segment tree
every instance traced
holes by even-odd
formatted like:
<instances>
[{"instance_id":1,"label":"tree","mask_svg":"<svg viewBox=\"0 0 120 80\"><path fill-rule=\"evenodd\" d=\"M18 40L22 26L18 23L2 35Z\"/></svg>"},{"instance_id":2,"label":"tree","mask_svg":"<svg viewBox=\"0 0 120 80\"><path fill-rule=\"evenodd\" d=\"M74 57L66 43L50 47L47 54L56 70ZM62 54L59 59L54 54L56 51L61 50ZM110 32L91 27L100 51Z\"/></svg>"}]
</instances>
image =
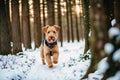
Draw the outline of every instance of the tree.
<instances>
[{"instance_id":1,"label":"tree","mask_svg":"<svg viewBox=\"0 0 120 80\"><path fill-rule=\"evenodd\" d=\"M45 15L45 0L43 0L42 5L43 3L43 26L47 25L46 24Z\"/></svg>"},{"instance_id":2,"label":"tree","mask_svg":"<svg viewBox=\"0 0 120 80\"><path fill-rule=\"evenodd\" d=\"M29 13L29 9L28 0L22 0L22 33L23 31L22 35L23 33L22 38L23 36L22 40L23 38L23 43L25 48L31 48L31 39L30 26L30 22Z\"/></svg>"},{"instance_id":3,"label":"tree","mask_svg":"<svg viewBox=\"0 0 120 80\"><path fill-rule=\"evenodd\" d=\"M118 0L114 0L114 16L117 22L116 27L117 25L120 29L120 14L119 16L120 12L120 3L119 5L120 1Z\"/></svg>"},{"instance_id":4,"label":"tree","mask_svg":"<svg viewBox=\"0 0 120 80\"><path fill-rule=\"evenodd\" d=\"M4 0L1 0L0 3L0 54L5 55L9 54L10 52L11 54L11 48L10 41L10 37L8 25L6 13L5 7L5 3Z\"/></svg>"},{"instance_id":5,"label":"tree","mask_svg":"<svg viewBox=\"0 0 120 80\"><path fill-rule=\"evenodd\" d=\"M12 31L11 26L10 15L10 11L9 4L10 0L6 0L5 6L6 8L6 15L8 23L8 26L10 35L10 39L12 42Z\"/></svg>"},{"instance_id":6,"label":"tree","mask_svg":"<svg viewBox=\"0 0 120 80\"><path fill-rule=\"evenodd\" d=\"M73 29L73 25L72 12L72 0L69 0L68 2L70 9L70 14L71 26L71 32L72 42L74 42L74 36Z\"/></svg>"},{"instance_id":7,"label":"tree","mask_svg":"<svg viewBox=\"0 0 120 80\"><path fill-rule=\"evenodd\" d=\"M84 53L86 53L88 51L89 47L89 34L90 30L89 17L89 0L82 0L82 1L84 5L83 4L84 8L84 16L85 14L84 21L84 32L85 42L85 46Z\"/></svg>"},{"instance_id":8,"label":"tree","mask_svg":"<svg viewBox=\"0 0 120 80\"><path fill-rule=\"evenodd\" d=\"M67 26L67 39L69 43L70 41L70 34L69 29L70 31L69 19L69 6L68 1L70 0L65 0L66 4L66 14Z\"/></svg>"},{"instance_id":9,"label":"tree","mask_svg":"<svg viewBox=\"0 0 120 80\"><path fill-rule=\"evenodd\" d=\"M61 16L62 18L61 13L61 9L60 0L57 0L58 6L58 25L61 27L60 32L60 36L61 46L63 46L63 42L62 29L62 20Z\"/></svg>"},{"instance_id":10,"label":"tree","mask_svg":"<svg viewBox=\"0 0 120 80\"><path fill-rule=\"evenodd\" d=\"M78 15L76 11L75 12L75 22L76 26L75 24L76 28L75 26L76 30L76 36L78 43L79 41L79 35L78 22ZM76 1L74 0L74 5L77 6L76 3Z\"/></svg>"},{"instance_id":11,"label":"tree","mask_svg":"<svg viewBox=\"0 0 120 80\"><path fill-rule=\"evenodd\" d=\"M88 69L86 74L85 74L83 78L86 78L87 77L89 73L93 73L96 69L97 64L102 58L106 56L104 50L104 46L105 44L108 40L108 34L107 36L108 29L110 26L110 14L108 14L107 7L108 9L108 5L106 5L108 1L106 0L96 0L98 1L94 0L91 0L90 3L91 6L90 11L90 17L91 29L92 33L90 41L91 45L90 43L91 51L91 55L92 55L91 59L91 63Z\"/></svg>"},{"instance_id":12,"label":"tree","mask_svg":"<svg viewBox=\"0 0 120 80\"><path fill-rule=\"evenodd\" d=\"M12 10L12 34L13 48L13 53L15 54L21 51L22 51L21 42L21 37L20 33L21 35L20 28L20 22L19 9L19 5L18 0L12 0L11 2L12 8L11 6Z\"/></svg>"},{"instance_id":13,"label":"tree","mask_svg":"<svg viewBox=\"0 0 120 80\"><path fill-rule=\"evenodd\" d=\"M47 2L47 8L48 20L48 25L50 25L51 26L55 24L55 20L54 11L54 0L46 0Z\"/></svg>"},{"instance_id":14,"label":"tree","mask_svg":"<svg viewBox=\"0 0 120 80\"><path fill-rule=\"evenodd\" d=\"M42 38L41 25L40 11L40 1L38 0L33 0L33 4L34 14L34 38L35 44L35 48L38 48L40 46Z\"/></svg>"},{"instance_id":15,"label":"tree","mask_svg":"<svg viewBox=\"0 0 120 80\"><path fill-rule=\"evenodd\" d=\"M107 42L110 44L114 46L114 48L108 56L108 60L107 61L109 65L109 67L104 74L104 75L102 79L103 80L105 80L110 77L115 75L117 72L118 71L120 70L120 61L115 58L114 60L114 56L117 56L115 55L119 56L119 52L118 52L120 49L120 39L118 39L120 35L120 34L116 34L118 35L115 35L111 37L109 37L110 41L111 42ZM120 10L120 1L118 0L114 0L114 17L116 21L116 24L113 26L113 29L120 31L120 14L119 16ZM109 32L109 36L111 36L110 33L112 32ZM112 29L112 28L110 29L111 31Z\"/></svg>"}]
</instances>

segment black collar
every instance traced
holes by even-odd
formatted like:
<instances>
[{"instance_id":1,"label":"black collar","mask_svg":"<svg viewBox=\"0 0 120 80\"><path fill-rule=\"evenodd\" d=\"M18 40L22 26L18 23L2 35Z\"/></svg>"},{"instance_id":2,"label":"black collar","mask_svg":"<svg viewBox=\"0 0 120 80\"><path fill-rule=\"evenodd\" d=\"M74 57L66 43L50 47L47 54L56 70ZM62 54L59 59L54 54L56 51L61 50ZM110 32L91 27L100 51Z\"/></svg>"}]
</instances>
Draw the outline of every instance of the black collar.
<instances>
[{"instance_id":1,"label":"black collar","mask_svg":"<svg viewBox=\"0 0 120 80\"><path fill-rule=\"evenodd\" d=\"M50 43L46 40L45 39L45 43L51 50L56 44L57 46L57 41L56 41L52 43Z\"/></svg>"}]
</instances>

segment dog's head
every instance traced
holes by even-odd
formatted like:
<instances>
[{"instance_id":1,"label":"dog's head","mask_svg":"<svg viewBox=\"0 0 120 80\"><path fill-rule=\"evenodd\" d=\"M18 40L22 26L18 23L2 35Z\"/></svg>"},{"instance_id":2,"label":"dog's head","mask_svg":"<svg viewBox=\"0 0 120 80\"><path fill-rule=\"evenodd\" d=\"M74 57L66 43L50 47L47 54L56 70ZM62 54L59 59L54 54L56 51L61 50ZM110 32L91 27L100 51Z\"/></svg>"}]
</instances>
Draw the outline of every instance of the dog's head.
<instances>
[{"instance_id":1,"label":"dog's head","mask_svg":"<svg viewBox=\"0 0 120 80\"><path fill-rule=\"evenodd\" d=\"M45 37L48 42L51 43L55 42L56 41L58 37L58 33L60 29L61 28L57 25L52 26L46 25L48 26L42 27L42 31L45 33Z\"/></svg>"}]
</instances>

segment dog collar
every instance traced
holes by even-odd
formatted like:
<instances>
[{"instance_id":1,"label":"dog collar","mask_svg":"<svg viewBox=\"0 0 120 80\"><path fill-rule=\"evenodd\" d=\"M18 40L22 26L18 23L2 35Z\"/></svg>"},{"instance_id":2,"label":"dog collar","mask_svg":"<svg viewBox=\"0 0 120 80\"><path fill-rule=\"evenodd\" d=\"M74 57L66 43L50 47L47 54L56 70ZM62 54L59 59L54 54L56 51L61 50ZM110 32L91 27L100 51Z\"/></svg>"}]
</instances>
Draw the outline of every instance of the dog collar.
<instances>
[{"instance_id":1,"label":"dog collar","mask_svg":"<svg viewBox=\"0 0 120 80\"><path fill-rule=\"evenodd\" d=\"M45 43L48 47L52 49L56 44L57 46L57 41L56 41L52 43L50 43L46 40L45 39Z\"/></svg>"},{"instance_id":2,"label":"dog collar","mask_svg":"<svg viewBox=\"0 0 120 80\"><path fill-rule=\"evenodd\" d=\"M50 54L52 57L52 49L56 44L57 46L57 41L56 41L52 43L50 43L46 40L45 39L45 43L50 49Z\"/></svg>"}]
</instances>

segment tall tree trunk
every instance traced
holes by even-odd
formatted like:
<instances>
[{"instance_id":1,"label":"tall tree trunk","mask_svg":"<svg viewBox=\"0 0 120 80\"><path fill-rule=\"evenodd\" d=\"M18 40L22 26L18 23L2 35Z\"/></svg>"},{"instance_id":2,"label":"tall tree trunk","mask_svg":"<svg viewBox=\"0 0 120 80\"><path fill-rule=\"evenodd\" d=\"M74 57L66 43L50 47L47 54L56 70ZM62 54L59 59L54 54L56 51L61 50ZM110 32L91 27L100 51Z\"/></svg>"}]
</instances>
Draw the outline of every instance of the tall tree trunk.
<instances>
[{"instance_id":1,"label":"tall tree trunk","mask_svg":"<svg viewBox=\"0 0 120 80\"><path fill-rule=\"evenodd\" d=\"M79 30L80 34L79 32L80 36L80 39L83 40L84 36L84 10L83 5L84 5L82 0L79 0L81 9L82 11L80 13L80 30L79 28L80 32Z\"/></svg>"},{"instance_id":2,"label":"tall tree trunk","mask_svg":"<svg viewBox=\"0 0 120 80\"><path fill-rule=\"evenodd\" d=\"M38 48L40 46L42 39L41 25L40 11L40 1L38 0L33 0L33 4L34 14L34 38L35 44L35 48Z\"/></svg>"},{"instance_id":3,"label":"tall tree trunk","mask_svg":"<svg viewBox=\"0 0 120 80\"><path fill-rule=\"evenodd\" d=\"M9 32L8 23L6 15L5 4L4 0L1 0L0 3L0 54L5 55L9 54L10 52L11 54L11 49L10 40L10 36Z\"/></svg>"},{"instance_id":4,"label":"tall tree trunk","mask_svg":"<svg viewBox=\"0 0 120 80\"><path fill-rule=\"evenodd\" d=\"M23 36L22 34L23 38L22 37L23 41L23 42L25 49L30 48L31 48L31 39L30 26L30 22L29 13L29 9L28 0L22 0L22 28Z\"/></svg>"},{"instance_id":5,"label":"tall tree trunk","mask_svg":"<svg viewBox=\"0 0 120 80\"><path fill-rule=\"evenodd\" d=\"M60 0L57 0L58 6L58 24L61 28L60 31L60 36L59 34L60 39L59 37L61 44L61 46L63 46L63 42L62 29L62 21L61 17L62 19L61 13L61 9Z\"/></svg>"},{"instance_id":6,"label":"tall tree trunk","mask_svg":"<svg viewBox=\"0 0 120 80\"><path fill-rule=\"evenodd\" d=\"M72 6L71 1L73 0L69 0L69 4L68 2L70 9L70 14L71 26L71 32L72 42L74 42L74 36L73 29L73 25L72 12Z\"/></svg>"},{"instance_id":7,"label":"tall tree trunk","mask_svg":"<svg viewBox=\"0 0 120 80\"><path fill-rule=\"evenodd\" d=\"M11 27L10 14L10 10L9 6L10 8L9 3L10 0L6 0L6 6L5 4L6 8L6 15L8 23L8 26L10 34L10 39L12 42L12 31Z\"/></svg>"},{"instance_id":8,"label":"tall tree trunk","mask_svg":"<svg viewBox=\"0 0 120 80\"><path fill-rule=\"evenodd\" d=\"M68 1L70 0L65 0L66 2L66 13L67 25L67 41L70 42L70 34L69 29L70 31L69 19L69 6Z\"/></svg>"},{"instance_id":9,"label":"tall tree trunk","mask_svg":"<svg viewBox=\"0 0 120 80\"><path fill-rule=\"evenodd\" d=\"M46 26L46 20L45 13L46 15L45 10L45 0L43 0L42 4L43 6L43 12L42 10L43 14L42 12L43 16L43 26ZM45 34L43 32L42 35L42 41L45 37Z\"/></svg>"},{"instance_id":10,"label":"tall tree trunk","mask_svg":"<svg viewBox=\"0 0 120 80\"><path fill-rule=\"evenodd\" d=\"M79 43L79 35L78 22L78 15L76 11L75 12L75 20L76 24L75 22L76 26L75 29L76 27L76 38ZM74 2L75 8L77 6L76 3L76 1L74 0Z\"/></svg>"},{"instance_id":11,"label":"tall tree trunk","mask_svg":"<svg viewBox=\"0 0 120 80\"><path fill-rule=\"evenodd\" d=\"M12 0L11 4L12 6L12 33L13 47L13 53L15 54L21 51L22 51L21 42L20 28L20 22L19 9L19 4L18 0Z\"/></svg>"},{"instance_id":12,"label":"tall tree trunk","mask_svg":"<svg viewBox=\"0 0 120 80\"><path fill-rule=\"evenodd\" d=\"M47 2L47 8L48 20L48 25L50 25L51 26L55 24L55 20L54 11L54 0L46 0Z\"/></svg>"},{"instance_id":13,"label":"tall tree trunk","mask_svg":"<svg viewBox=\"0 0 120 80\"><path fill-rule=\"evenodd\" d=\"M43 0L42 4L43 6L43 26L47 25L46 24L45 15L45 0Z\"/></svg>"},{"instance_id":14,"label":"tall tree trunk","mask_svg":"<svg viewBox=\"0 0 120 80\"><path fill-rule=\"evenodd\" d=\"M116 27L117 25L120 29L120 0L114 0L114 16L117 22Z\"/></svg>"},{"instance_id":15,"label":"tall tree trunk","mask_svg":"<svg viewBox=\"0 0 120 80\"><path fill-rule=\"evenodd\" d=\"M98 1L94 0L91 0L91 6L90 13L91 29L92 33L91 40L91 45L90 43L92 56L91 61L91 63L87 71L87 72L83 78L86 78L87 77L89 73L93 73L96 69L96 66L99 61L104 57L105 57L104 46L104 44L108 41L108 37L107 32L108 32L108 28L110 25L110 18L109 20L110 14L108 14L106 10L107 10L107 7L105 6L109 6L105 4L107 4L107 0L106 1L102 0L96 0Z\"/></svg>"},{"instance_id":16,"label":"tall tree trunk","mask_svg":"<svg viewBox=\"0 0 120 80\"><path fill-rule=\"evenodd\" d=\"M112 60L114 59L114 55L115 56L120 53L115 54L119 49L120 51L120 40L118 41L117 39L120 35L119 33L116 37L116 35L110 38L110 40L109 44L112 44L114 46L114 50L112 51L110 55L108 55L108 61L109 67L105 73L104 74L104 78L103 76L102 80L105 80L110 77L115 75L117 72L118 71L120 70L120 61L115 60L117 61ZM114 0L114 17L116 21L115 28L116 26L116 30L117 28L120 32L120 14L119 16L120 12L120 1L118 0Z\"/></svg>"},{"instance_id":17,"label":"tall tree trunk","mask_svg":"<svg viewBox=\"0 0 120 80\"><path fill-rule=\"evenodd\" d=\"M82 1L84 5L83 4L84 8L84 17L85 15L84 20L84 30L85 44L84 53L86 53L88 51L89 47L89 31L90 33L89 29L90 30L89 17L89 0L82 0Z\"/></svg>"}]
</instances>

